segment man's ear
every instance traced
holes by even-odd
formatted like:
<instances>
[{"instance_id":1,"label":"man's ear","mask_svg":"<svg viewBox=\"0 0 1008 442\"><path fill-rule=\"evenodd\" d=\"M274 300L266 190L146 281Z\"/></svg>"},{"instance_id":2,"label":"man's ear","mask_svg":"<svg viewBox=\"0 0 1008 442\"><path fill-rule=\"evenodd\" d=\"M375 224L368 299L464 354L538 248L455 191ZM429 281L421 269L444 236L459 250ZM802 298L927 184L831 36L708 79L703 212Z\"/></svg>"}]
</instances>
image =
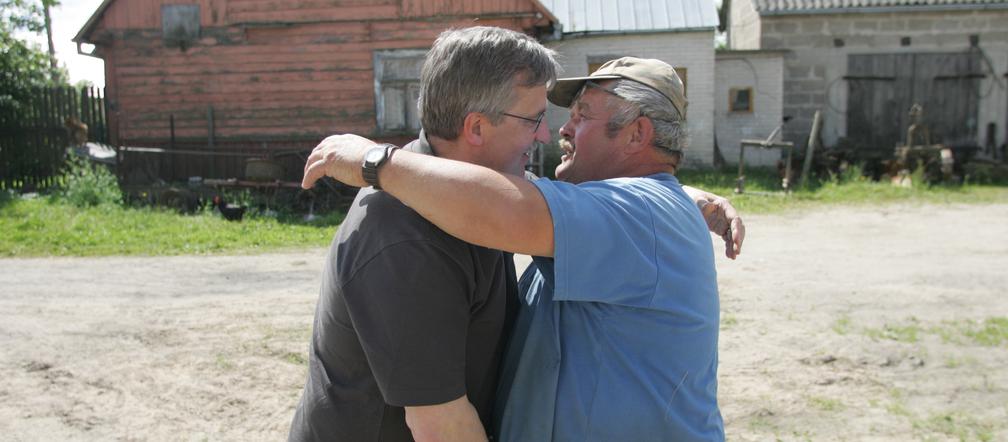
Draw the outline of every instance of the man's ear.
<instances>
[{"instance_id":1,"label":"man's ear","mask_svg":"<svg viewBox=\"0 0 1008 442\"><path fill-rule=\"evenodd\" d=\"M638 152L651 146L654 140L655 135L653 123L650 119L644 116L639 116L624 129L629 131L629 138L625 149L628 154Z\"/></svg>"},{"instance_id":2,"label":"man's ear","mask_svg":"<svg viewBox=\"0 0 1008 442\"><path fill-rule=\"evenodd\" d=\"M461 135L469 145L482 145L484 141L482 132L484 125L489 124L489 122L485 116L478 112L470 112L465 117Z\"/></svg>"}]
</instances>

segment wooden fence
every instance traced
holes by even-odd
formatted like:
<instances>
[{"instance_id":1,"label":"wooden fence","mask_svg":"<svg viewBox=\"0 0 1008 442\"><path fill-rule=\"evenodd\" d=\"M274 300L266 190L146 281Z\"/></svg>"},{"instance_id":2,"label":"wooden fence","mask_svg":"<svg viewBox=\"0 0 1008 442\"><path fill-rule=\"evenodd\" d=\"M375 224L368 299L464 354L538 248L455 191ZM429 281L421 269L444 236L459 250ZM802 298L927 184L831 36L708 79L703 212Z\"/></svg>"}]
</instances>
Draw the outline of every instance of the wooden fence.
<instances>
[{"instance_id":1,"label":"wooden fence","mask_svg":"<svg viewBox=\"0 0 1008 442\"><path fill-rule=\"evenodd\" d=\"M64 163L66 150L84 137L83 131L86 124L86 141L108 143L108 131L106 102L101 88L87 87L78 89L71 87L38 88L33 94L30 102L20 104L17 109L7 106L0 108L0 189L12 189L20 191L44 190L57 184L60 169Z\"/></svg>"}]
</instances>

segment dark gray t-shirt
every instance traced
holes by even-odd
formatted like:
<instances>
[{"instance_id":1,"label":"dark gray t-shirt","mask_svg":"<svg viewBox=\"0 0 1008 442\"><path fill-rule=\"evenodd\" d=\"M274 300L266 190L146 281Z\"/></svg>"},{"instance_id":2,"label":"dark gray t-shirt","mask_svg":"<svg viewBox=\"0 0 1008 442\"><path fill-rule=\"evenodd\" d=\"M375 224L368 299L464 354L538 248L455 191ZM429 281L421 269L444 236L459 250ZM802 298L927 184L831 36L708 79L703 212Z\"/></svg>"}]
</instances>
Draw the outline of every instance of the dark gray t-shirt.
<instances>
[{"instance_id":1,"label":"dark gray t-shirt","mask_svg":"<svg viewBox=\"0 0 1008 442\"><path fill-rule=\"evenodd\" d=\"M440 230L387 193L364 188L358 194L331 247L326 263L315 318L309 356L308 379L290 431L290 440L381 441L412 441L412 437L405 423L403 407L445 403L466 394L478 412L485 428L489 427L501 353L506 338L509 304L514 308L517 294L514 265L509 254L465 243ZM407 147L417 152L430 148L418 140Z\"/></svg>"}]
</instances>

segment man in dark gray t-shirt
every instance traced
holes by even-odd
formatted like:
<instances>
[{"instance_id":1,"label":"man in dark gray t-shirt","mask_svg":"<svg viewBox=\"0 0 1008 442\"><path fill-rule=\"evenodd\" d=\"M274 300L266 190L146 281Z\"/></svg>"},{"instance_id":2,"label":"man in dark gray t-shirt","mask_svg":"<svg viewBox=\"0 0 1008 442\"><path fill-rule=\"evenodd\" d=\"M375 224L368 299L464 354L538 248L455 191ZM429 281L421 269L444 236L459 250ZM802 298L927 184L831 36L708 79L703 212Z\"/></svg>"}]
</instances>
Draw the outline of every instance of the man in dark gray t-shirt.
<instances>
[{"instance_id":1,"label":"man in dark gray t-shirt","mask_svg":"<svg viewBox=\"0 0 1008 442\"><path fill-rule=\"evenodd\" d=\"M308 381L291 429L292 440L410 440L411 434L405 420L403 406L442 403L465 395L474 406L484 427L488 427L510 304L512 315L517 304L516 275L511 255L463 242L447 234L386 193L369 188L360 190L330 249L325 266L312 339ZM405 149L431 154L424 135Z\"/></svg>"}]
</instances>

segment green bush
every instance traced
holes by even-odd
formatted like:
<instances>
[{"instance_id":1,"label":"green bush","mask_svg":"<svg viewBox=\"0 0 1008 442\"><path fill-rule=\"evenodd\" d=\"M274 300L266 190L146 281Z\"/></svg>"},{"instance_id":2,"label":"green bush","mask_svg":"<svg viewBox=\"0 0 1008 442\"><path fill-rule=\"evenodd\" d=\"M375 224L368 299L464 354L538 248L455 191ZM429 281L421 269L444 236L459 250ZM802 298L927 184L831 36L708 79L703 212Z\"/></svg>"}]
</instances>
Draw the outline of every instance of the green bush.
<instances>
[{"instance_id":1,"label":"green bush","mask_svg":"<svg viewBox=\"0 0 1008 442\"><path fill-rule=\"evenodd\" d=\"M123 195L115 175L104 166L91 163L84 159L71 155L66 164L63 176L61 189L59 196L64 200L77 207L89 207L108 204L113 205L120 205L123 200Z\"/></svg>"}]
</instances>

